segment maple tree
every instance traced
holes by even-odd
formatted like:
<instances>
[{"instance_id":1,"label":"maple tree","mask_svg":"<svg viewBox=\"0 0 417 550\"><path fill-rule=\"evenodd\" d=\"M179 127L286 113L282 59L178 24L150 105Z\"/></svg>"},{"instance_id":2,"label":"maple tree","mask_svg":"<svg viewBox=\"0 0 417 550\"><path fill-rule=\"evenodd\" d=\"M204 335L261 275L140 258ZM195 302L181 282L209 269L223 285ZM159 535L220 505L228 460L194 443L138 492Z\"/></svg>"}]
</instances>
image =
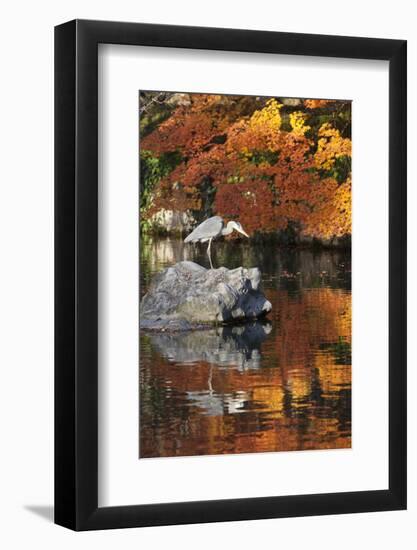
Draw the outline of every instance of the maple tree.
<instances>
[{"instance_id":1,"label":"maple tree","mask_svg":"<svg viewBox=\"0 0 417 550\"><path fill-rule=\"evenodd\" d=\"M198 223L204 217L217 214L226 219L238 219L250 234L278 234L292 229L301 237L310 237L324 240L351 234L351 166L350 103L330 100L304 100L295 107L287 107L280 99L245 96L226 96L210 94L181 94L181 101L176 105L171 93L169 109L164 103L162 118L158 102L155 102L155 118L147 114L150 123L141 125L141 218L145 228L153 228L146 225L159 210L191 212Z\"/></svg>"}]
</instances>

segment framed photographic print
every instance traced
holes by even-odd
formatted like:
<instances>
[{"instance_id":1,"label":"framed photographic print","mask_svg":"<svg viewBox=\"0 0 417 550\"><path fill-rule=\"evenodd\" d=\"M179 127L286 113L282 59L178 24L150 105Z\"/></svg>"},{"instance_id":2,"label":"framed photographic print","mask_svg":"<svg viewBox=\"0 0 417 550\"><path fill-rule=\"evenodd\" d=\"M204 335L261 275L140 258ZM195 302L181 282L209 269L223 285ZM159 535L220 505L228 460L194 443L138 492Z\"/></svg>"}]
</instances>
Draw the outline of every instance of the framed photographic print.
<instances>
[{"instance_id":1,"label":"framed photographic print","mask_svg":"<svg viewBox=\"0 0 417 550\"><path fill-rule=\"evenodd\" d=\"M55 419L55 522L75 530L84 530L392 510L406 508L406 41L394 40L76 20L55 28L55 256L56 260Z\"/></svg>"}]
</instances>

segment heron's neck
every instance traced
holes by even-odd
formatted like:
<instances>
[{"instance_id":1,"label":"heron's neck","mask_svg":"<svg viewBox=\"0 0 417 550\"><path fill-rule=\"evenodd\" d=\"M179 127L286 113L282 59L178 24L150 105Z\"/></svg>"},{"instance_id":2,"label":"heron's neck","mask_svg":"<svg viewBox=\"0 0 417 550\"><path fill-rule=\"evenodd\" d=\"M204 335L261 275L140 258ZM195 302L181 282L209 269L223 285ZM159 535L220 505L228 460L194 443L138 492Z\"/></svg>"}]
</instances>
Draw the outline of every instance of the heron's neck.
<instances>
[{"instance_id":1,"label":"heron's neck","mask_svg":"<svg viewBox=\"0 0 417 550\"><path fill-rule=\"evenodd\" d=\"M233 228L229 222L225 228L223 228L221 233L223 236L231 234L233 232Z\"/></svg>"}]
</instances>

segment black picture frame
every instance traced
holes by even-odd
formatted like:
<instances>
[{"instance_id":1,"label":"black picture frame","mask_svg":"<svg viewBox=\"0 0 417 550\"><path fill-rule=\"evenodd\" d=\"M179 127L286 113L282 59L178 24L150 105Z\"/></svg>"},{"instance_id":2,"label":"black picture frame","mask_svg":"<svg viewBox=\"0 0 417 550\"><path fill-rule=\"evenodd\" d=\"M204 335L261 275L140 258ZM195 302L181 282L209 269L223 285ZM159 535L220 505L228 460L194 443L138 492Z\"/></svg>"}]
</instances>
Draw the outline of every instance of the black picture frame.
<instances>
[{"instance_id":1,"label":"black picture frame","mask_svg":"<svg viewBox=\"0 0 417 550\"><path fill-rule=\"evenodd\" d=\"M76 530L87 530L177 524L394 510L406 509L406 41L212 28L205 28L97 21L74 20L55 27L55 523ZM118 44L298 55L378 60L389 61L389 476L389 489L328 494L314 494L113 507L98 507L98 313L98 58L98 44Z\"/></svg>"}]
</instances>

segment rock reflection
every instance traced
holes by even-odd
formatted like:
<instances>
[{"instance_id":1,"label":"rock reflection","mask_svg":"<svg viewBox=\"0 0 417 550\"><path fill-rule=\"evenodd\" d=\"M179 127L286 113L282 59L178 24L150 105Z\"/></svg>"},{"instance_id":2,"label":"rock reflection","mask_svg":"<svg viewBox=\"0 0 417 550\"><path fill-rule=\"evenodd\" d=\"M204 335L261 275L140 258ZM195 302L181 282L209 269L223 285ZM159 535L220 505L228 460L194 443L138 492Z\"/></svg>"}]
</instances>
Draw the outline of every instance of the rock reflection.
<instances>
[{"instance_id":1,"label":"rock reflection","mask_svg":"<svg viewBox=\"0 0 417 550\"><path fill-rule=\"evenodd\" d=\"M241 370L260 368L261 352L261 345L273 328L270 322L257 322L234 326L228 326L212 329L171 333L151 333L149 337L152 345L159 353L169 361L179 364L195 364L201 361L222 367L236 367Z\"/></svg>"}]
</instances>

